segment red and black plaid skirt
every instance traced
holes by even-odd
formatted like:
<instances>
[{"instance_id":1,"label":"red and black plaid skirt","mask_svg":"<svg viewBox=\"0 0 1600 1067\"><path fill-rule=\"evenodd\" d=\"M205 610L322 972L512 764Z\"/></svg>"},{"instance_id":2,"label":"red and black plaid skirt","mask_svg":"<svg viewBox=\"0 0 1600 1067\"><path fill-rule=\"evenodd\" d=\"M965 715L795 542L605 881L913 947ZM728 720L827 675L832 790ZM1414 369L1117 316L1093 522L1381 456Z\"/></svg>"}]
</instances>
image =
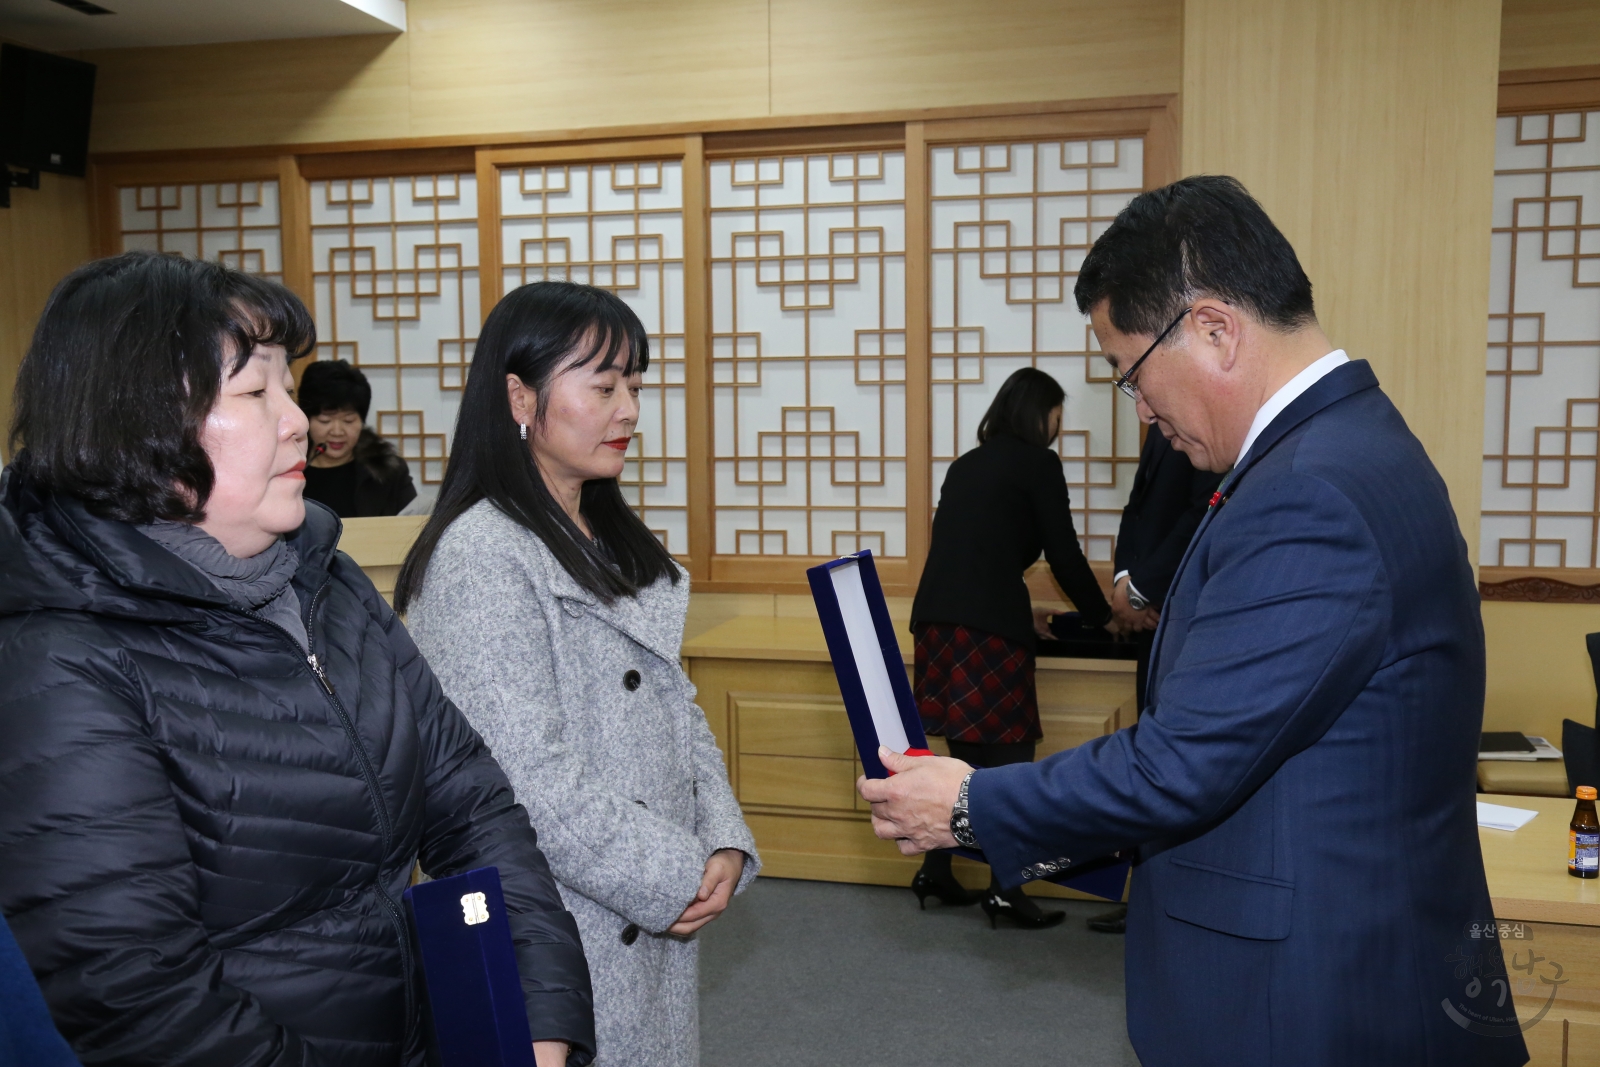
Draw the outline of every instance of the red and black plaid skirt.
<instances>
[{"instance_id":1,"label":"red and black plaid skirt","mask_svg":"<svg viewBox=\"0 0 1600 1067\"><path fill-rule=\"evenodd\" d=\"M926 623L915 626L914 681L915 698L926 733L950 740L981 744L1035 743L1042 737L1035 686L1035 656L1029 648L999 636L959 625Z\"/></svg>"}]
</instances>

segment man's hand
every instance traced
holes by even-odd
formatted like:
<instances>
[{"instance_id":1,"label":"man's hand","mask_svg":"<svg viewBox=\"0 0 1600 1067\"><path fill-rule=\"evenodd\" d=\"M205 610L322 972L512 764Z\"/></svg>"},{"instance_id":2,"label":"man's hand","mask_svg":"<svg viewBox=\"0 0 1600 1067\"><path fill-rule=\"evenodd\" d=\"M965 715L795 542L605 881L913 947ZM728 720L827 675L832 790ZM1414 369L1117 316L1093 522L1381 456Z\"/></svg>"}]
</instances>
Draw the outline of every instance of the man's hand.
<instances>
[{"instance_id":1,"label":"man's hand","mask_svg":"<svg viewBox=\"0 0 1600 1067\"><path fill-rule=\"evenodd\" d=\"M553 1041L534 1041L533 1045L536 1067L562 1067L566 1064L569 1052L569 1047L565 1042Z\"/></svg>"},{"instance_id":2,"label":"man's hand","mask_svg":"<svg viewBox=\"0 0 1600 1067\"><path fill-rule=\"evenodd\" d=\"M1128 588L1132 579L1125 574L1114 586L1111 604L1113 615L1112 624L1108 627L1113 633L1125 634L1155 629L1159 622L1159 613L1154 607L1136 611L1129 602Z\"/></svg>"},{"instance_id":3,"label":"man's hand","mask_svg":"<svg viewBox=\"0 0 1600 1067\"><path fill-rule=\"evenodd\" d=\"M857 778L857 790L871 805L873 831L881 839L895 840L902 854L909 856L934 849L954 847L957 843L950 830L950 814L958 798L961 783L974 768L962 761L938 756L909 757L880 746L877 755L893 776L885 779Z\"/></svg>"},{"instance_id":4,"label":"man's hand","mask_svg":"<svg viewBox=\"0 0 1600 1067\"><path fill-rule=\"evenodd\" d=\"M722 914L727 907L742 875L746 857L739 849L723 849L715 852L707 860L701 884L694 899L671 927L666 932L674 936L687 937Z\"/></svg>"}]
</instances>

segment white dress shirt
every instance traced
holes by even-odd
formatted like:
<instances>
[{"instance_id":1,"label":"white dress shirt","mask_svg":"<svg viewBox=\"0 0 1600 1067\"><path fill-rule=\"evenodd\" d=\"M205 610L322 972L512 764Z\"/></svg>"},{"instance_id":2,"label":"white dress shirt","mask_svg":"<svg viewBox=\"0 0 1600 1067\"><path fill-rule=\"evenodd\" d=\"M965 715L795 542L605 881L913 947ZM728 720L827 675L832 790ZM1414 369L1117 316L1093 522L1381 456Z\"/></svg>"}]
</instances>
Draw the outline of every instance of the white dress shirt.
<instances>
[{"instance_id":1,"label":"white dress shirt","mask_svg":"<svg viewBox=\"0 0 1600 1067\"><path fill-rule=\"evenodd\" d=\"M1318 381L1339 366L1349 362L1349 358L1344 350L1340 349L1327 354L1305 368L1274 393L1258 410L1233 466L1246 455L1257 438L1283 410Z\"/></svg>"},{"instance_id":2,"label":"white dress shirt","mask_svg":"<svg viewBox=\"0 0 1600 1067\"><path fill-rule=\"evenodd\" d=\"M1258 410L1236 459L1234 465L1247 454L1255 441L1270 423L1296 399L1318 381L1339 366L1349 362L1349 358L1344 350L1340 349L1327 354L1305 368L1274 393ZM1130 572L1123 570L1114 574L1113 585L1120 581ZM1129 591L1137 595L1137 591L1130 582Z\"/></svg>"}]
</instances>

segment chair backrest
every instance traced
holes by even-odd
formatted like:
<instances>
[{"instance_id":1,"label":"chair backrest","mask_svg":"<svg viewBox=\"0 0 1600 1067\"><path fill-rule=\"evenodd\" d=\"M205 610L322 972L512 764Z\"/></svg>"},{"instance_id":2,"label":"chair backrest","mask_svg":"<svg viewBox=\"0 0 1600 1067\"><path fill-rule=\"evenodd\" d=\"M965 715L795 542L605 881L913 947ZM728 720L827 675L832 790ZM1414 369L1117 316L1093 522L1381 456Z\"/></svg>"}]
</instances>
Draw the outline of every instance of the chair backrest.
<instances>
[{"instance_id":1,"label":"chair backrest","mask_svg":"<svg viewBox=\"0 0 1600 1067\"><path fill-rule=\"evenodd\" d=\"M1600 785L1600 735L1594 725L1584 725L1571 720L1563 720L1562 747L1570 794L1580 785ZM1586 634L1586 643L1596 681L1597 694L1600 694L1600 633ZM1596 725L1600 725L1600 696L1597 696Z\"/></svg>"},{"instance_id":2,"label":"chair backrest","mask_svg":"<svg viewBox=\"0 0 1600 1067\"><path fill-rule=\"evenodd\" d=\"M1597 690L1597 704L1596 721L1593 725L1600 728L1600 633L1589 633L1585 638Z\"/></svg>"}]
</instances>

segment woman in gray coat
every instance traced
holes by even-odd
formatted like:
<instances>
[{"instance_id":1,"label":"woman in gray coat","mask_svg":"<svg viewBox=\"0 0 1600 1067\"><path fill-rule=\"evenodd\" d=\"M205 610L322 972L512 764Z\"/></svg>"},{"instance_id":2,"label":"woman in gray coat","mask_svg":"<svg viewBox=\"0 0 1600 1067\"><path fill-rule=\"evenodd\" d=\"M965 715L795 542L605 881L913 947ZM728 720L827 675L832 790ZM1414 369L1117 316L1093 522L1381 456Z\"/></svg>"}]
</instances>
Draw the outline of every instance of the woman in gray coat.
<instances>
[{"instance_id":1,"label":"woman in gray coat","mask_svg":"<svg viewBox=\"0 0 1600 1067\"><path fill-rule=\"evenodd\" d=\"M487 741L529 814L567 906L577 920L592 974L600 1067L692 1067L698 1063L697 930L718 916L759 868L754 842L731 791L722 757L677 658L689 596L687 576L623 500L617 481L638 414L639 381L648 361L648 341L637 316L612 292L569 283L541 282L514 290L491 312L480 336L458 416L453 453L435 510L402 568L395 599L416 641L451 697Z\"/></svg>"}]
</instances>

